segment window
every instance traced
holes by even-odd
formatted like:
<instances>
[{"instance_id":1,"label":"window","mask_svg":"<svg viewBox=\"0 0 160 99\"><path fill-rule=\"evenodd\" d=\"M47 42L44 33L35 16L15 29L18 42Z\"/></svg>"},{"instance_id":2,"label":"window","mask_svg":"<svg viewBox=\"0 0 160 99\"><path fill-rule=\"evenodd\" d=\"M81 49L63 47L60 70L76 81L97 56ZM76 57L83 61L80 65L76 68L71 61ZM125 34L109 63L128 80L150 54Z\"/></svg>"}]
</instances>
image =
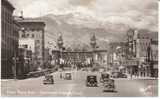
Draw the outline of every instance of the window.
<instances>
[{"instance_id":1,"label":"window","mask_svg":"<svg viewBox=\"0 0 160 99\"><path fill-rule=\"evenodd\" d=\"M32 38L34 38L34 34L32 34Z\"/></svg>"},{"instance_id":2,"label":"window","mask_svg":"<svg viewBox=\"0 0 160 99\"><path fill-rule=\"evenodd\" d=\"M40 49L40 46L37 46L37 49Z\"/></svg>"},{"instance_id":3,"label":"window","mask_svg":"<svg viewBox=\"0 0 160 99\"><path fill-rule=\"evenodd\" d=\"M24 48L28 48L28 45L24 45L23 44Z\"/></svg>"},{"instance_id":4,"label":"window","mask_svg":"<svg viewBox=\"0 0 160 99\"><path fill-rule=\"evenodd\" d=\"M36 51L36 55L39 55L41 53L38 51Z\"/></svg>"},{"instance_id":5,"label":"window","mask_svg":"<svg viewBox=\"0 0 160 99\"><path fill-rule=\"evenodd\" d=\"M28 37L29 37L29 34L25 35Z\"/></svg>"},{"instance_id":6,"label":"window","mask_svg":"<svg viewBox=\"0 0 160 99\"><path fill-rule=\"evenodd\" d=\"M25 34L24 33L20 36L23 38L25 38Z\"/></svg>"},{"instance_id":7,"label":"window","mask_svg":"<svg viewBox=\"0 0 160 99\"><path fill-rule=\"evenodd\" d=\"M38 43L40 43L40 40L35 41Z\"/></svg>"}]
</instances>

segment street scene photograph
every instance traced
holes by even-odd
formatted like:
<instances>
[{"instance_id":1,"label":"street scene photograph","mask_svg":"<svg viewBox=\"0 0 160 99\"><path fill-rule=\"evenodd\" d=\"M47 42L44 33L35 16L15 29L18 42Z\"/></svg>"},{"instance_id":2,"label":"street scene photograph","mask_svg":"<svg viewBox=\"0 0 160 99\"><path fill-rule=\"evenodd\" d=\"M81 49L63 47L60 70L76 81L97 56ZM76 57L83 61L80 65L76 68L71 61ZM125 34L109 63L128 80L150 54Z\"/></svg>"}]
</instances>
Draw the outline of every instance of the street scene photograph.
<instances>
[{"instance_id":1,"label":"street scene photograph","mask_svg":"<svg viewBox=\"0 0 160 99\"><path fill-rule=\"evenodd\" d=\"M158 53L158 0L1 0L1 96L4 97L158 97Z\"/></svg>"}]
</instances>

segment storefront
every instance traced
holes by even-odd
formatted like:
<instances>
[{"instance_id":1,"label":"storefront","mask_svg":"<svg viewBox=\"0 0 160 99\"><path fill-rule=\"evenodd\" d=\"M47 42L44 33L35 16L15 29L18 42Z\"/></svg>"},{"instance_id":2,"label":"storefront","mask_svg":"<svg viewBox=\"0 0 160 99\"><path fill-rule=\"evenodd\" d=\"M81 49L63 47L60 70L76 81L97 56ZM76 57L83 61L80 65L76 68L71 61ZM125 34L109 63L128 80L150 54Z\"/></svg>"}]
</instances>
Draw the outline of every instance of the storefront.
<instances>
[{"instance_id":1,"label":"storefront","mask_svg":"<svg viewBox=\"0 0 160 99\"><path fill-rule=\"evenodd\" d=\"M122 63L121 70L122 72L127 74L131 76L129 77L134 77L132 76L137 77L138 75L138 61L134 59L135 60L127 60ZM123 67L123 68L122 69L122 67Z\"/></svg>"}]
</instances>

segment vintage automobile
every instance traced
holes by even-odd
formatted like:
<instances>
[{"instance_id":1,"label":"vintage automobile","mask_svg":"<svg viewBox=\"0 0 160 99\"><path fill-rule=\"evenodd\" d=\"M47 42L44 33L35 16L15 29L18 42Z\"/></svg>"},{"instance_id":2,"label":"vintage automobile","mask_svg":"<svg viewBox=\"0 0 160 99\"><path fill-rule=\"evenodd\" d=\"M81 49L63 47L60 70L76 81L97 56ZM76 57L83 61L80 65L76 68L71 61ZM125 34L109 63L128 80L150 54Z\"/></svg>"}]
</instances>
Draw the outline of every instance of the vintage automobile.
<instances>
[{"instance_id":1,"label":"vintage automobile","mask_svg":"<svg viewBox=\"0 0 160 99\"><path fill-rule=\"evenodd\" d=\"M110 75L107 73L102 73L100 78L100 82L103 83L104 81L105 80L110 78Z\"/></svg>"},{"instance_id":2,"label":"vintage automobile","mask_svg":"<svg viewBox=\"0 0 160 99\"><path fill-rule=\"evenodd\" d=\"M105 79L103 83L103 89L104 87L103 91L106 92L110 91L108 92L114 92L115 90L115 84L113 79Z\"/></svg>"},{"instance_id":3,"label":"vintage automobile","mask_svg":"<svg viewBox=\"0 0 160 99\"><path fill-rule=\"evenodd\" d=\"M72 76L71 73L66 73L65 72L64 79L68 80L72 80Z\"/></svg>"},{"instance_id":4,"label":"vintage automobile","mask_svg":"<svg viewBox=\"0 0 160 99\"><path fill-rule=\"evenodd\" d=\"M118 78L119 72L112 72L112 76L111 74L112 78Z\"/></svg>"},{"instance_id":5,"label":"vintage automobile","mask_svg":"<svg viewBox=\"0 0 160 99\"><path fill-rule=\"evenodd\" d=\"M43 84L54 84L54 80L53 75L45 75L45 79L43 80Z\"/></svg>"},{"instance_id":6,"label":"vintage automobile","mask_svg":"<svg viewBox=\"0 0 160 99\"><path fill-rule=\"evenodd\" d=\"M88 71L88 69L87 68L83 68L82 71Z\"/></svg>"},{"instance_id":7,"label":"vintage automobile","mask_svg":"<svg viewBox=\"0 0 160 99\"><path fill-rule=\"evenodd\" d=\"M97 77L98 76L92 75L88 75L86 81L86 86L89 87L97 87L98 86Z\"/></svg>"},{"instance_id":8,"label":"vintage automobile","mask_svg":"<svg viewBox=\"0 0 160 99\"><path fill-rule=\"evenodd\" d=\"M127 78L127 75L122 73L119 73L118 78Z\"/></svg>"},{"instance_id":9,"label":"vintage automobile","mask_svg":"<svg viewBox=\"0 0 160 99\"><path fill-rule=\"evenodd\" d=\"M123 73L119 72L113 72L112 75L113 78L127 78L127 75Z\"/></svg>"}]
</instances>

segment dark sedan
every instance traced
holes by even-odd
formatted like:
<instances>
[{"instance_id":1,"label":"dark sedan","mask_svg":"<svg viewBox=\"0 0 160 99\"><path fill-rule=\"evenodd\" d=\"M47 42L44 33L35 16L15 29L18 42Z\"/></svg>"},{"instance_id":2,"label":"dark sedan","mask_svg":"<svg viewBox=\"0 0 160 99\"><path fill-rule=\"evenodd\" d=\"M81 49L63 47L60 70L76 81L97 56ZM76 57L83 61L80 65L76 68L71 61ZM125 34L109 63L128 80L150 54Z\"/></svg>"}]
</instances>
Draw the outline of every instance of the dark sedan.
<instances>
[{"instance_id":1,"label":"dark sedan","mask_svg":"<svg viewBox=\"0 0 160 99\"><path fill-rule=\"evenodd\" d=\"M43 79L43 84L54 84L54 82L53 75L46 75L44 81Z\"/></svg>"},{"instance_id":2,"label":"dark sedan","mask_svg":"<svg viewBox=\"0 0 160 99\"><path fill-rule=\"evenodd\" d=\"M87 76L86 82L86 86L89 87L97 87L98 85L97 78L98 77L94 75L91 75Z\"/></svg>"},{"instance_id":3,"label":"dark sedan","mask_svg":"<svg viewBox=\"0 0 160 99\"><path fill-rule=\"evenodd\" d=\"M103 91L106 92L108 91L113 92L115 91L115 87L114 80L112 79L106 79L106 81L105 79L103 83L104 89Z\"/></svg>"}]
</instances>

